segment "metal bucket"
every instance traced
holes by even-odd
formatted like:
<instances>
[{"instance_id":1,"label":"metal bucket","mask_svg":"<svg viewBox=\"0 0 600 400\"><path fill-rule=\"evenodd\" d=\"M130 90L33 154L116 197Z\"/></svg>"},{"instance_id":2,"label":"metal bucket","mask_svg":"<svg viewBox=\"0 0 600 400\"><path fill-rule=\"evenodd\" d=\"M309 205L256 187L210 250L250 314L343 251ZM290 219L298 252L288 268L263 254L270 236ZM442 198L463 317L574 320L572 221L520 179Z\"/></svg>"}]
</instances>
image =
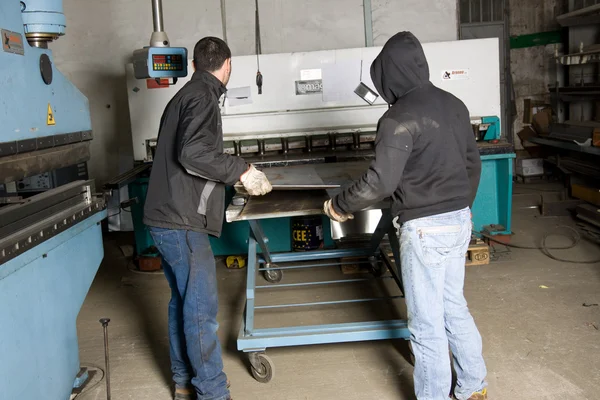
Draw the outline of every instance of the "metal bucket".
<instances>
[{"instance_id":1,"label":"metal bucket","mask_svg":"<svg viewBox=\"0 0 600 400\"><path fill-rule=\"evenodd\" d=\"M291 222L292 230L292 247L294 251L306 251L319 249L323 247L323 225L322 218L319 214L318 216L310 216L294 217Z\"/></svg>"}]
</instances>

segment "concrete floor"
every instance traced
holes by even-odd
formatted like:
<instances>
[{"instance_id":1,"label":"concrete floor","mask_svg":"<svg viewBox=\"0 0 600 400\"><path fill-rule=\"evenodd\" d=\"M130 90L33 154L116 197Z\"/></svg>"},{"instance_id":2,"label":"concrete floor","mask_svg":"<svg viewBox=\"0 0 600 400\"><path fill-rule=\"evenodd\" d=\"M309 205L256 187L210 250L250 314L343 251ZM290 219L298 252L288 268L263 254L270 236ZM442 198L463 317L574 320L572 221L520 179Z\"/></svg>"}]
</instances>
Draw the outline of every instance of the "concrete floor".
<instances>
[{"instance_id":1,"label":"concrete floor","mask_svg":"<svg viewBox=\"0 0 600 400\"><path fill-rule=\"evenodd\" d=\"M554 261L536 250L498 249L498 260L486 266L468 268L465 292L473 314L483 337L491 399L599 399L600 389L600 306L584 307L583 303L600 304L600 264L572 264ZM225 370L232 382L232 395L236 400L377 399L412 399L412 368L407 359L406 341L392 341L271 349L266 352L276 363L276 376L270 384L259 384L249 375L246 358L236 350L235 343L244 302L245 270L228 270L220 264L218 271L220 298L220 337L223 345ZM118 246L123 243L123 236L107 235L105 239L106 256L79 315L78 324L81 362L103 365L102 331L98 318L109 317L113 399L171 400L166 316L169 290L163 275L145 275L128 271L127 262ZM268 313L257 319L260 326L273 326L279 324L308 324L364 320L404 313L400 302L397 308L384 304L371 303L360 307L326 308L307 313L294 310L282 313ZM557 225L574 223L571 218L541 218L535 210L522 208L530 199L515 199L514 233L513 243L532 245L539 242L544 233L558 230ZM302 299L313 301L373 294L379 288L353 285L307 291L294 290L265 292L261 298L264 303ZM581 260L600 258L600 250L597 245L584 241L576 249L553 252L561 257ZM313 273L339 278L339 272L335 269L285 274L286 282L308 280ZM104 385L100 385L82 397L86 399L105 399ZM567 238L551 238L549 245L568 244Z\"/></svg>"}]
</instances>

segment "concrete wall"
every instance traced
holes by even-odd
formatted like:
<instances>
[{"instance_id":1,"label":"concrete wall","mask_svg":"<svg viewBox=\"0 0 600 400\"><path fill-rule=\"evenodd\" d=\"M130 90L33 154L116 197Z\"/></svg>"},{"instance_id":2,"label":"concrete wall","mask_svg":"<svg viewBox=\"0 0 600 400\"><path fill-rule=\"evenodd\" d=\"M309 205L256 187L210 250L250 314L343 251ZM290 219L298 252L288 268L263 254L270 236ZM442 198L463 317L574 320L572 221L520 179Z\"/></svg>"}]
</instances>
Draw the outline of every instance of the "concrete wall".
<instances>
[{"instance_id":1,"label":"concrete wall","mask_svg":"<svg viewBox=\"0 0 600 400\"><path fill-rule=\"evenodd\" d=\"M150 2L146 0L64 0L64 7L67 18L67 35L52 44L57 67L84 92L90 101L94 138L92 145L92 158L89 164L91 175L101 182L127 169L132 163L131 139L124 68L133 50L147 45L152 28ZM262 48L263 53L306 51L364 46L363 0L260 0ZM380 46L393 34L402 30L411 30L424 42L457 39L456 0L441 0L434 2L415 0L373 0L373 20L375 44ZM221 0L192 1L188 0L165 0L164 4L165 26L173 46L184 46L191 50L198 39L206 35L222 36ZM254 2L247 0L225 0L227 38L234 55L254 54Z\"/></svg>"},{"instance_id":2,"label":"concrete wall","mask_svg":"<svg viewBox=\"0 0 600 400\"><path fill-rule=\"evenodd\" d=\"M556 82L556 71L554 57L555 45L549 45L519 49L512 49L510 54L511 60L511 70L517 110L516 120L514 124L515 144L518 149L522 148L520 140L516 134L523 128L523 101L527 98L549 102L548 85ZM555 30L560 29L556 21L556 17L564 12L563 0L535 0L521 1L511 0L509 5L510 17L510 35L515 36Z\"/></svg>"}]
</instances>

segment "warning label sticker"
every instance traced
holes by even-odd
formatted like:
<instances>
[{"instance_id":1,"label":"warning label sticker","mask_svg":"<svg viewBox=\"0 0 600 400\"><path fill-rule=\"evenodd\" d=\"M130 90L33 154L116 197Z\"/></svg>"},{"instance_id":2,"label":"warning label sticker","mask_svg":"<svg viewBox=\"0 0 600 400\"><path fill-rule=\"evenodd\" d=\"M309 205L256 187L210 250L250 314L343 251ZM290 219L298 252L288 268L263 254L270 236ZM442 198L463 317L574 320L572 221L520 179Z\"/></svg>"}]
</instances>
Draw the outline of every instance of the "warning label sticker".
<instances>
[{"instance_id":1,"label":"warning label sticker","mask_svg":"<svg viewBox=\"0 0 600 400\"><path fill-rule=\"evenodd\" d=\"M443 70L441 75L442 75L441 79L446 81L449 80L465 80L469 79L469 69L450 69L446 70Z\"/></svg>"},{"instance_id":2,"label":"warning label sticker","mask_svg":"<svg viewBox=\"0 0 600 400\"><path fill-rule=\"evenodd\" d=\"M53 111L50 103L48 103L47 116L47 125L54 125L56 124Z\"/></svg>"},{"instance_id":3,"label":"warning label sticker","mask_svg":"<svg viewBox=\"0 0 600 400\"><path fill-rule=\"evenodd\" d=\"M24 49L23 38L20 33L10 31L2 29L0 32L0 37L2 41L2 49L6 52L20 55L24 55Z\"/></svg>"}]
</instances>

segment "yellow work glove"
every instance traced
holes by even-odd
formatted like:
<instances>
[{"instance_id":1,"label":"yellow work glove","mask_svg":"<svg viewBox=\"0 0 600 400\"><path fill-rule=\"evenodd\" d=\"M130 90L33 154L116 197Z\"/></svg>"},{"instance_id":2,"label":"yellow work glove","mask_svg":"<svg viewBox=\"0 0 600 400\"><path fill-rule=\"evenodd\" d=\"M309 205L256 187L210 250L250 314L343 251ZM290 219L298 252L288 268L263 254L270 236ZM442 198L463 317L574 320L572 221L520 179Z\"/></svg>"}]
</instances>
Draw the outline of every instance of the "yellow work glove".
<instances>
[{"instance_id":1,"label":"yellow work glove","mask_svg":"<svg viewBox=\"0 0 600 400\"><path fill-rule=\"evenodd\" d=\"M261 196L266 194L272 191L272 186L264 173L258 170L251 164L249 168L242 176L241 174L240 180L248 194L252 196Z\"/></svg>"}]
</instances>

